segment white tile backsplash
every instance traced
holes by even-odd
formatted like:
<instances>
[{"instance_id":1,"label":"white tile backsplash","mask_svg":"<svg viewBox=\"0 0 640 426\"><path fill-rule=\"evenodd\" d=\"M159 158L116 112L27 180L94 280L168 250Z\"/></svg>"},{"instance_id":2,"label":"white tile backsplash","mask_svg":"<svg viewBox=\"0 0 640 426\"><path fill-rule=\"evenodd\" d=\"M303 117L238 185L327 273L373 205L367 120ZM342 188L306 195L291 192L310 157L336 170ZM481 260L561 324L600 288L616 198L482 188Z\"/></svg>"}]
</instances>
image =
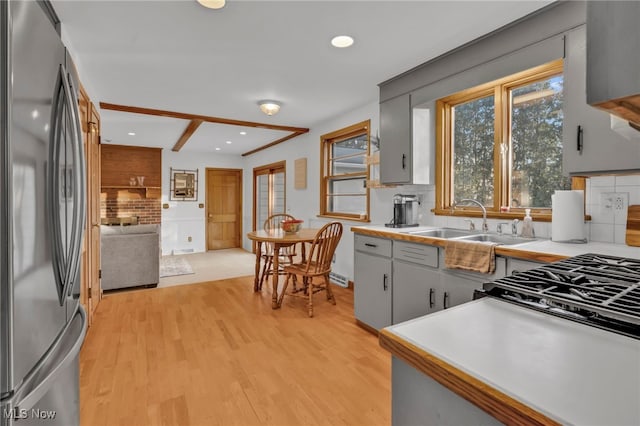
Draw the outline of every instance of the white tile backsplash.
<instances>
[{"instance_id":1,"label":"white tile backsplash","mask_svg":"<svg viewBox=\"0 0 640 426\"><path fill-rule=\"evenodd\" d=\"M615 225L614 228L614 243L619 244L625 244L626 232L626 223L623 225Z\"/></svg>"},{"instance_id":2,"label":"white tile backsplash","mask_svg":"<svg viewBox=\"0 0 640 426\"><path fill-rule=\"evenodd\" d=\"M596 176L589 178L589 179L592 189L595 187L611 187L615 186L615 176Z\"/></svg>"},{"instance_id":3,"label":"white tile backsplash","mask_svg":"<svg viewBox=\"0 0 640 426\"><path fill-rule=\"evenodd\" d=\"M614 243L614 225L603 224L591 223L590 228L590 236L589 241L597 241L601 242Z\"/></svg>"},{"instance_id":4,"label":"white tile backsplash","mask_svg":"<svg viewBox=\"0 0 640 426\"><path fill-rule=\"evenodd\" d=\"M623 186L633 186L640 187L640 175L628 175L626 176L616 176L615 179L615 185L616 187Z\"/></svg>"},{"instance_id":5,"label":"white tile backsplash","mask_svg":"<svg viewBox=\"0 0 640 426\"><path fill-rule=\"evenodd\" d=\"M628 205L640 204L640 175L628 175L624 176L598 176L589 178L587 182L587 201L586 212L591 215L592 219L589 225L590 231L590 241L595 241L621 244L625 244L625 237ZM608 193L616 197L623 196L623 208L617 208L616 204L610 202L611 198Z\"/></svg>"}]
</instances>

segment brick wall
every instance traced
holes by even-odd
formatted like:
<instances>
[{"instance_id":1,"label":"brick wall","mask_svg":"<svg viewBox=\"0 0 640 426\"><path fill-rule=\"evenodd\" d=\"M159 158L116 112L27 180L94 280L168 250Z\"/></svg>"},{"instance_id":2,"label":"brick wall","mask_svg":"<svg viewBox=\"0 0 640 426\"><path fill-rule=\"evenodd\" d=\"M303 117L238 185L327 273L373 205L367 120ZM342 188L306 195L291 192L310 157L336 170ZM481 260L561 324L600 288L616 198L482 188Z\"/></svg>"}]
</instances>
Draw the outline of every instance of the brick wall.
<instances>
[{"instance_id":1,"label":"brick wall","mask_svg":"<svg viewBox=\"0 0 640 426\"><path fill-rule=\"evenodd\" d=\"M131 217L136 215L139 224L161 224L161 198L147 198L145 190L127 190L107 189L103 188L101 195L101 218Z\"/></svg>"}]
</instances>

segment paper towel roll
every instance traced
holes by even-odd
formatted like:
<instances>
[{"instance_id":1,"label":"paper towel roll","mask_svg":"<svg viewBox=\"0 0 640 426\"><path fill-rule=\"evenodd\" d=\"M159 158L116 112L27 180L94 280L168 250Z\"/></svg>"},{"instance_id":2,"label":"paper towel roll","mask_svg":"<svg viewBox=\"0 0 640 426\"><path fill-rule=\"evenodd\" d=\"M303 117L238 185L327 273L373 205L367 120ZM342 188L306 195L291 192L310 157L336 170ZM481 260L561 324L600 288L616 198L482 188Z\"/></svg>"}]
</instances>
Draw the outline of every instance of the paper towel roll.
<instances>
[{"instance_id":1,"label":"paper towel roll","mask_svg":"<svg viewBox=\"0 0 640 426\"><path fill-rule=\"evenodd\" d=\"M556 190L552 197L552 217L551 240L557 242L586 243L584 219L584 194L582 190Z\"/></svg>"}]
</instances>

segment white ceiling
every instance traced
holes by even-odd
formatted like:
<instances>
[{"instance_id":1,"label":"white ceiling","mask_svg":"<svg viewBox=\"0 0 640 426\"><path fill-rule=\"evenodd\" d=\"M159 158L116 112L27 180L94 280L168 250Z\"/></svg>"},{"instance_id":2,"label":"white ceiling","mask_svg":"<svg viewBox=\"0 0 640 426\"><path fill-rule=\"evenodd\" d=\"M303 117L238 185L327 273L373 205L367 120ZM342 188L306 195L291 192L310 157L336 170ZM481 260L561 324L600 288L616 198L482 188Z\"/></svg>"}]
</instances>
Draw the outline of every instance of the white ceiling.
<instances>
[{"instance_id":1,"label":"white ceiling","mask_svg":"<svg viewBox=\"0 0 640 426\"><path fill-rule=\"evenodd\" d=\"M88 89L94 103L101 102L289 126L313 128L318 123L378 99L377 84L547 5L552 1L268 1L227 0L227 5L221 10L204 9L194 0L168 1L143 1L51 0L63 26L63 34L77 61L83 83ZM171 149L189 123L183 120L101 110L102 142ZM240 154L289 134L280 131L204 123L181 150L188 151L213 152L217 146L220 154ZM260 111L256 103L262 99L275 99L283 103L280 113L270 117ZM346 50L330 46L331 37L346 33L356 39L354 45Z\"/></svg>"}]
</instances>

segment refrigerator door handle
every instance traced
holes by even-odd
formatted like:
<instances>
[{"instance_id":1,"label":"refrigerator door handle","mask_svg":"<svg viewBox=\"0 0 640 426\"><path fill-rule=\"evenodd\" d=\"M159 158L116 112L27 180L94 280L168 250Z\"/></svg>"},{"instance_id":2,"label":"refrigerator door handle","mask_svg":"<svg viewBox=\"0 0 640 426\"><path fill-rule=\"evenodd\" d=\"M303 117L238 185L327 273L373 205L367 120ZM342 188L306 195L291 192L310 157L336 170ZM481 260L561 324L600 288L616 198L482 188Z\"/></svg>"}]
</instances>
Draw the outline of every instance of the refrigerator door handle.
<instances>
[{"instance_id":1,"label":"refrigerator door handle","mask_svg":"<svg viewBox=\"0 0 640 426\"><path fill-rule=\"evenodd\" d=\"M67 110L70 116L72 133L73 177L74 181L73 186L73 227L71 237L71 249L69 253L69 260L67 280L64 291L65 297L69 297L79 273L81 256L81 249L84 232L86 216L86 191L85 168L85 161L79 110L78 101L71 83L71 78L65 71L64 78L64 82L66 85L65 98L67 102Z\"/></svg>"},{"instance_id":2,"label":"refrigerator door handle","mask_svg":"<svg viewBox=\"0 0 640 426\"><path fill-rule=\"evenodd\" d=\"M61 219L60 208L62 191L67 189L61 187L61 181L60 156L62 148L61 141L63 130L64 93L66 89L64 82L66 78L66 71L63 65L60 65L54 92L51 115L51 129L49 143L49 166L47 183L46 200L49 213L47 217L51 234L51 251L54 276L60 304L64 304L67 275L66 266L67 262L61 226Z\"/></svg>"},{"instance_id":3,"label":"refrigerator door handle","mask_svg":"<svg viewBox=\"0 0 640 426\"><path fill-rule=\"evenodd\" d=\"M74 362L80 352L87 329L87 316L83 307L78 304L78 308L72 318L58 336L55 342L25 378L10 398L2 401L2 405L11 409L30 409L41 399L64 370Z\"/></svg>"},{"instance_id":4,"label":"refrigerator door handle","mask_svg":"<svg viewBox=\"0 0 640 426\"><path fill-rule=\"evenodd\" d=\"M11 409L30 409L41 399L64 370L71 365L79 354L86 332L86 312L79 304L76 312L59 335L56 341L26 377L22 383L11 397L2 401L2 405Z\"/></svg>"}]
</instances>

